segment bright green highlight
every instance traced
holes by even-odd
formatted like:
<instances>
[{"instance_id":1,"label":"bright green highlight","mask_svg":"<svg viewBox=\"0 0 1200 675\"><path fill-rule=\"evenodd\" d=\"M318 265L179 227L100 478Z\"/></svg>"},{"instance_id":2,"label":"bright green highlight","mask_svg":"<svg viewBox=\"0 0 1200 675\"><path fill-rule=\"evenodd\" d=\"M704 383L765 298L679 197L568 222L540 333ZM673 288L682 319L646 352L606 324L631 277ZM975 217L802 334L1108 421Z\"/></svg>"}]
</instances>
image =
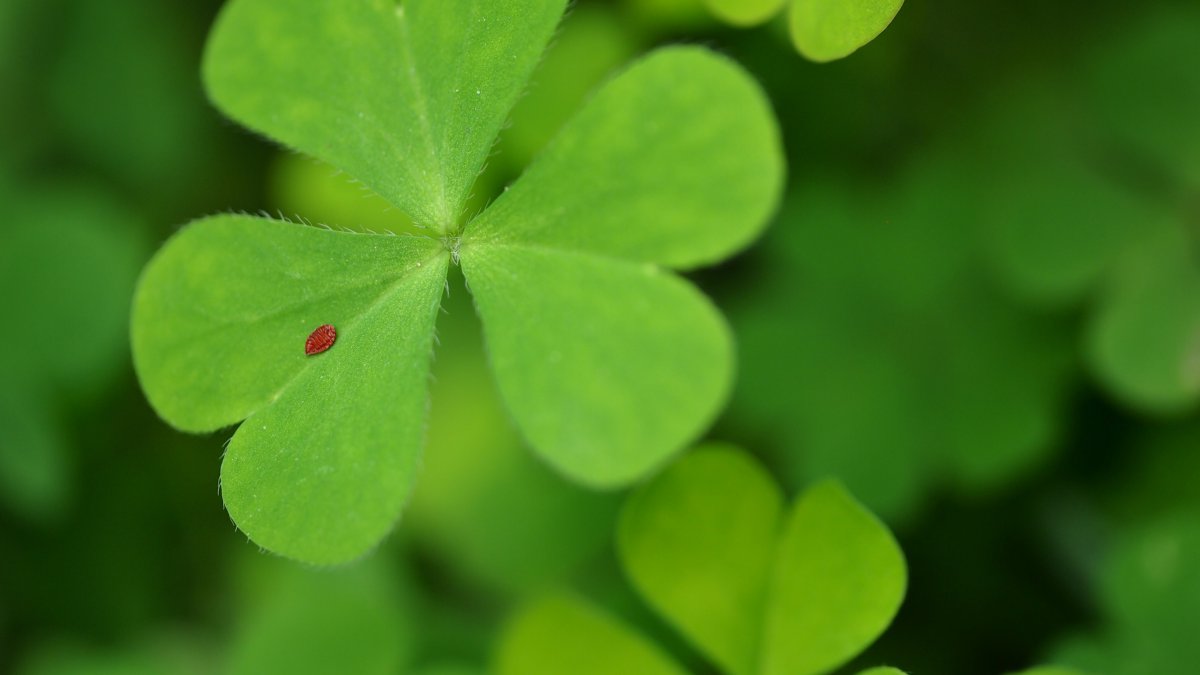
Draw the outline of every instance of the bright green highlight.
<instances>
[{"instance_id":1,"label":"bright green highlight","mask_svg":"<svg viewBox=\"0 0 1200 675\"><path fill-rule=\"evenodd\" d=\"M622 514L618 535L619 553L632 583L653 607L668 619L702 651L730 675L756 674L767 579L774 558L784 505L782 493L769 475L747 455L721 446L698 449L628 499Z\"/></svg>"},{"instance_id":2,"label":"bright green highlight","mask_svg":"<svg viewBox=\"0 0 1200 675\"><path fill-rule=\"evenodd\" d=\"M793 43L803 56L814 61L825 62L845 57L871 41L886 29L903 5L903 0L793 0L788 19Z\"/></svg>"},{"instance_id":3,"label":"bright green highlight","mask_svg":"<svg viewBox=\"0 0 1200 675\"><path fill-rule=\"evenodd\" d=\"M654 645L616 619L574 597L566 595L551 595L531 603L510 622L499 640L500 645L493 670L498 675L610 675L614 673L636 673L640 675L688 675Z\"/></svg>"},{"instance_id":4,"label":"bright green highlight","mask_svg":"<svg viewBox=\"0 0 1200 675\"><path fill-rule=\"evenodd\" d=\"M398 4L395 0L232 0L221 13L207 48L204 71L210 97L234 119L283 143L320 158L349 173L409 215L415 222L443 233L457 227L470 192L497 135L563 13L566 0L406 0Z\"/></svg>"},{"instance_id":5,"label":"bright green highlight","mask_svg":"<svg viewBox=\"0 0 1200 675\"><path fill-rule=\"evenodd\" d=\"M906 588L906 567L901 551L886 527L835 482L821 482L804 493L786 515L780 490L753 460L731 448L711 447L696 450L637 491L627 502L619 524L618 553L629 577L644 597L702 652L731 675L814 675L836 669L874 641L896 615Z\"/></svg>"},{"instance_id":6,"label":"bright green highlight","mask_svg":"<svg viewBox=\"0 0 1200 675\"><path fill-rule=\"evenodd\" d=\"M764 650L760 672L766 675L802 675L822 673L837 667L873 642L887 627L898 610L905 594L907 572L902 552L886 527L835 482L822 482L809 489L796 503L783 531L773 573L765 627Z\"/></svg>"},{"instance_id":7,"label":"bright green highlight","mask_svg":"<svg viewBox=\"0 0 1200 675\"><path fill-rule=\"evenodd\" d=\"M147 268L135 298L133 324L135 364L149 400L162 416L187 431L211 431L249 417L231 440L222 467L222 495L237 525L264 547L294 557L321 563L341 562L359 555L391 529L412 483L423 432L426 384L434 321L443 288L448 255L431 240L412 237L351 234L241 216L218 216L191 225L169 242ZM304 356L304 342L311 330L327 322L339 330L333 349L315 357Z\"/></svg>"}]
</instances>

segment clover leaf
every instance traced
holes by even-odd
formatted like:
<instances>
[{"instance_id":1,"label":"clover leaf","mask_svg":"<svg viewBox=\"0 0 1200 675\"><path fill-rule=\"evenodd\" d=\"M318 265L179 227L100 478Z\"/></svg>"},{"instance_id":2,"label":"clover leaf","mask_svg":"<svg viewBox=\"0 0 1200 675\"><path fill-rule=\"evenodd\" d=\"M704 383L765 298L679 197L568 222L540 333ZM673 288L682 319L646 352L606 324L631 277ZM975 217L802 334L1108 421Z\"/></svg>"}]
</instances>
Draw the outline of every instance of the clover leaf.
<instances>
[{"instance_id":1,"label":"clover leaf","mask_svg":"<svg viewBox=\"0 0 1200 675\"><path fill-rule=\"evenodd\" d=\"M875 38L887 28L903 5L903 0L791 0L788 16L788 25L793 44L801 54L812 61L827 62L846 57ZM788 0L704 0L710 10L724 21L737 26L752 26L769 20L783 8Z\"/></svg>"},{"instance_id":2,"label":"clover leaf","mask_svg":"<svg viewBox=\"0 0 1200 675\"><path fill-rule=\"evenodd\" d=\"M709 446L693 452L634 493L625 504L618 530L618 553L625 571L642 596L721 671L729 675L803 675L830 672L869 645L891 622L905 593L906 571L902 552L886 528L834 481L814 484L789 509L771 477L745 453L723 446ZM536 675L560 672L589 672L586 665L602 652L608 672L680 673L685 672L649 640L580 600L556 594L534 603L517 615L502 638L498 660L498 675Z\"/></svg>"},{"instance_id":3,"label":"clover leaf","mask_svg":"<svg viewBox=\"0 0 1200 675\"><path fill-rule=\"evenodd\" d=\"M215 216L193 223L170 240L147 267L135 296L132 338L135 366L148 399L162 417L181 430L204 432L243 422L229 443L220 474L224 501L237 526L265 549L315 563L338 563L359 556L383 538L401 512L418 466L435 323L449 264L460 262L483 323L488 352L504 403L529 445L559 471L579 482L604 487L628 483L654 468L704 430L728 395L732 366L730 333L709 300L671 271L718 261L754 240L774 208L783 179L778 134L766 97L738 67L704 48L660 48L610 80L561 131L521 178L478 217L462 223L472 184L564 9L565 0L319 0L232 0L218 18L205 56L205 84L218 107L246 126L335 166L392 203L428 234L419 237L351 233L239 215ZM324 323L336 327L337 341L327 353L305 356L305 338Z\"/></svg>"}]
</instances>

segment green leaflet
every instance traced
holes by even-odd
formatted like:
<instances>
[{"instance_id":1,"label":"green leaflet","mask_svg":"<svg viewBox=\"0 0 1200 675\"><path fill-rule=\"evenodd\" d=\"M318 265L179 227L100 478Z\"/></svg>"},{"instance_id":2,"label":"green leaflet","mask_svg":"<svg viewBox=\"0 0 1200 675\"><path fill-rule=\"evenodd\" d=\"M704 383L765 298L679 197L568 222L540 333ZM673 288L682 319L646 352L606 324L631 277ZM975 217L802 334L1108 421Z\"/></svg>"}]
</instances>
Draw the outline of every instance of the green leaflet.
<instances>
[{"instance_id":1,"label":"green leaflet","mask_svg":"<svg viewBox=\"0 0 1200 675\"><path fill-rule=\"evenodd\" d=\"M1144 241L1129 250L1114 271L1090 326L1089 355L1096 374L1118 395L1130 404L1151 412L1168 413L1186 409L1200 397L1200 262L1195 259L1190 233L1181 224L1173 227L1149 227Z\"/></svg>"},{"instance_id":2,"label":"green leaflet","mask_svg":"<svg viewBox=\"0 0 1200 675\"><path fill-rule=\"evenodd\" d=\"M168 243L147 268L135 298L132 337L137 370L153 407L178 427L198 431L211 430L249 418L232 438L221 469L222 493L234 522L263 547L313 562L334 563L358 556L381 538L396 520L412 482L424 426L425 392L434 321L443 287L448 256L432 239L343 233L241 216L219 216L190 225ZM303 342L314 328L326 323L336 326L339 338L330 352L306 358Z\"/></svg>"},{"instance_id":3,"label":"green leaflet","mask_svg":"<svg viewBox=\"0 0 1200 675\"><path fill-rule=\"evenodd\" d=\"M686 636L730 675L756 674L768 573L774 558L783 510L783 495L771 477L747 455L731 449L712 447L698 450L630 497L623 511L618 536L619 552L633 583L658 611L671 619Z\"/></svg>"},{"instance_id":4,"label":"green leaflet","mask_svg":"<svg viewBox=\"0 0 1200 675\"><path fill-rule=\"evenodd\" d=\"M793 0L789 15L789 23L793 43L802 55L814 61L822 62L835 60L849 55L872 40L886 29L901 8L904 0Z\"/></svg>"},{"instance_id":5,"label":"green leaflet","mask_svg":"<svg viewBox=\"0 0 1200 675\"><path fill-rule=\"evenodd\" d=\"M798 675L822 673L839 666L875 640L892 620L900 606L906 588L906 568L901 550L884 526L835 482L822 482L809 489L798 499L784 528L771 582L760 673L764 675Z\"/></svg>"},{"instance_id":6,"label":"green leaflet","mask_svg":"<svg viewBox=\"0 0 1200 675\"><path fill-rule=\"evenodd\" d=\"M684 671L654 645L622 623L576 598L568 595L552 595L533 602L521 611L509 624L501 637L493 671L498 675L610 675L614 673L635 673L639 675L687 675Z\"/></svg>"},{"instance_id":7,"label":"green leaflet","mask_svg":"<svg viewBox=\"0 0 1200 675\"><path fill-rule=\"evenodd\" d=\"M526 440L558 470L583 483L608 486L635 480L700 434L724 402L732 375L732 346L723 319L696 289L654 264L688 268L721 259L753 240L773 210L784 178L778 131L763 93L732 62L697 48L661 49L609 82L556 138L530 172L459 236L458 216L496 134L564 4L550 0L358 2L233 0L221 15L206 53L205 79L213 99L237 120L340 168L405 211L430 237L347 234L240 216L212 217L182 230L148 266L135 299L133 345L138 375L155 410L179 429L205 432L246 420L230 443L222 469L222 493L234 521L262 547L311 562L336 563L359 556L387 533L408 495L421 442L428 358L447 261L461 261L480 312L501 395ZM302 351L306 335L325 322L336 326L340 339L330 352L308 359Z\"/></svg>"},{"instance_id":8,"label":"green leaflet","mask_svg":"<svg viewBox=\"0 0 1200 675\"><path fill-rule=\"evenodd\" d=\"M1053 447L1058 409L1072 372L1070 336L1058 322L1032 319L993 289L973 259L972 231L962 224L978 219L958 163L939 161L912 167L892 193L867 185L846 186L835 182L813 183L791 198L763 248L773 272L732 317L741 348L741 383L755 383L735 391L733 419L749 430L778 438L779 457L797 484L835 475L862 502L888 519L913 514L927 485L947 479L970 491L998 485L1039 460Z\"/></svg>"},{"instance_id":9,"label":"green leaflet","mask_svg":"<svg viewBox=\"0 0 1200 675\"><path fill-rule=\"evenodd\" d=\"M570 478L600 487L619 486L645 474L702 432L724 403L732 378L732 340L722 318L707 300L687 282L657 268L596 256L521 246L487 245L463 250L463 267L482 319L491 363L503 398L531 446Z\"/></svg>"},{"instance_id":10,"label":"green leaflet","mask_svg":"<svg viewBox=\"0 0 1200 675\"><path fill-rule=\"evenodd\" d=\"M600 89L508 191L465 229L464 245L516 244L687 268L715 262L746 246L760 234L781 193L784 166L778 133L766 97L733 62L698 47L674 47L657 50Z\"/></svg>"},{"instance_id":11,"label":"green leaflet","mask_svg":"<svg viewBox=\"0 0 1200 675\"><path fill-rule=\"evenodd\" d=\"M860 652L884 630L898 610L906 585L906 567L898 545L884 526L834 482L821 482L805 492L785 516L779 491L762 469L744 455L726 448L706 448L689 455L635 493L622 514L618 544L622 563L638 590L692 642L731 675L803 675L829 672Z\"/></svg>"},{"instance_id":12,"label":"green leaflet","mask_svg":"<svg viewBox=\"0 0 1200 675\"><path fill-rule=\"evenodd\" d=\"M208 44L204 67L205 81L212 99L234 119L281 142L318 157L351 174L424 226L443 232L453 229L495 138L562 15L566 0L406 0L398 4L395 0L233 0L222 13Z\"/></svg>"}]
</instances>

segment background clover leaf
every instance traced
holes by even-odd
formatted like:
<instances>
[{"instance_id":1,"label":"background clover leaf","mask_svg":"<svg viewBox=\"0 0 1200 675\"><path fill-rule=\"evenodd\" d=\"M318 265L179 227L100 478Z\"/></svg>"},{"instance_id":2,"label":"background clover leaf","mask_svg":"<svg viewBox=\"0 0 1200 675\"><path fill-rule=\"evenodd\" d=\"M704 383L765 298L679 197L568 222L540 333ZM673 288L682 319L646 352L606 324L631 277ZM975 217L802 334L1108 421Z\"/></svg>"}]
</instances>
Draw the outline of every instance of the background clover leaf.
<instances>
[{"instance_id":1,"label":"background clover leaf","mask_svg":"<svg viewBox=\"0 0 1200 675\"><path fill-rule=\"evenodd\" d=\"M787 22L792 43L800 54L813 62L828 62L846 57L874 39L888 27L903 5L904 0L792 0L787 10ZM789 0L702 0L709 10L723 21L736 26L748 27L768 21L782 10Z\"/></svg>"},{"instance_id":2,"label":"background clover leaf","mask_svg":"<svg viewBox=\"0 0 1200 675\"><path fill-rule=\"evenodd\" d=\"M496 137L563 14L566 0L389 0L235 0L227 4L211 36L205 59L205 81L212 99L232 118L289 146L311 154L347 172L407 213L417 223L443 233L454 228Z\"/></svg>"},{"instance_id":3,"label":"background clover leaf","mask_svg":"<svg viewBox=\"0 0 1200 675\"><path fill-rule=\"evenodd\" d=\"M552 675L566 673L581 675L608 675L614 672L637 673L641 675L688 675L685 671L653 643L622 622L577 597L563 593L544 597L529 603L509 623L501 637L493 669L497 675Z\"/></svg>"},{"instance_id":4,"label":"background clover leaf","mask_svg":"<svg viewBox=\"0 0 1200 675\"><path fill-rule=\"evenodd\" d=\"M783 495L774 480L747 454L719 446L710 446L697 450L631 496L622 513L618 535L619 552L635 586L694 643L730 675L751 675L757 672L769 573L775 559L784 506Z\"/></svg>"},{"instance_id":5,"label":"background clover leaf","mask_svg":"<svg viewBox=\"0 0 1200 675\"><path fill-rule=\"evenodd\" d=\"M903 554L886 528L834 482L819 483L803 494L786 514L780 491L764 470L746 454L726 446L704 446L680 460L631 495L622 512L617 534L618 554L625 572L644 599L710 660L728 675L806 675L830 672L862 650L886 628L898 609L907 582ZM631 669L627 672L681 672L678 666L633 629L573 596L557 595L534 602L518 613L502 636L497 658L499 675L548 675L563 672L591 672L588 664L602 661L606 672L623 668L625 658L642 660L650 670Z\"/></svg>"},{"instance_id":6,"label":"background clover leaf","mask_svg":"<svg viewBox=\"0 0 1200 675\"><path fill-rule=\"evenodd\" d=\"M485 157L563 6L552 1L298 3L233 0L221 14L206 51L205 79L213 100L237 120L339 167L399 207L432 236L403 237L337 232L242 216L212 217L185 228L149 263L135 300L133 343L138 374L156 412L182 430L209 431L245 420L229 444L220 475L224 500L237 525L265 548L310 562L335 563L355 558L386 534L409 494L423 433L425 388L434 324L449 261L460 261L481 315L499 389L524 438L557 469L580 482L611 487L634 480L694 439L714 418L730 387L733 351L727 327L707 299L689 284L657 266L690 267L717 261L749 243L763 228L781 191L783 164L773 114L759 88L732 62L699 48L660 49L609 81L563 130L522 178L458 236L457 220ZM340 332L332 352L309 359L299 347L310 330L328 322Z\"/></svg>"},{"instance_id":7,"label":"background clover leaf","mask_svg":"<svg viewBox=\"0 0 1200 675\"><path fill-rule=\"evenodd\" d=\"M792 39L795 46L805 57L818 62L832 61L847 56L871 41L886 29L903 5L904 0L793 0L788 19Z\"/></svg>"},{"instance_id":8,"label":"background clover leaf","mask_svg":"<svg viewBox=\"0 0 1200 675\"><path fill-rule=\"evenodd\" d=\"M746 455L727 448L702 448L684 458L631 496L622 515L618 543L622 563L641 594L729 674L804 675L831 671L870 644L890 624L904 595L906 572L902 552L886 528L833 481L814 484L784 515L781 494L767 475Z\"/></svg>"}]
</instances>

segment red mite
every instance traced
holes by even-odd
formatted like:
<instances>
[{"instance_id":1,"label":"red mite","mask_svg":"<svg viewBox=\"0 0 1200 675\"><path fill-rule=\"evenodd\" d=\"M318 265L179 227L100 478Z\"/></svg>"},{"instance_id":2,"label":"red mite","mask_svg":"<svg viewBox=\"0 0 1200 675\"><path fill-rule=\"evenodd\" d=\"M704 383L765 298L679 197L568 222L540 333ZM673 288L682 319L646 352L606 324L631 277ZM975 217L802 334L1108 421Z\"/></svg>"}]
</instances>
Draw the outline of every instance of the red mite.
<instances>
[{"instance_id":1,"label":"red mite","mask_svg":"<svg viewBox=\"0 0 1200 675\"><path fill-rule=\"evenodd\" d=\"M324 324L315 329L308 337L305 343L305 354L310 356L324 352L331 348L337 339L336 329L331 324Z\"/></svg>"}]
</instances>

